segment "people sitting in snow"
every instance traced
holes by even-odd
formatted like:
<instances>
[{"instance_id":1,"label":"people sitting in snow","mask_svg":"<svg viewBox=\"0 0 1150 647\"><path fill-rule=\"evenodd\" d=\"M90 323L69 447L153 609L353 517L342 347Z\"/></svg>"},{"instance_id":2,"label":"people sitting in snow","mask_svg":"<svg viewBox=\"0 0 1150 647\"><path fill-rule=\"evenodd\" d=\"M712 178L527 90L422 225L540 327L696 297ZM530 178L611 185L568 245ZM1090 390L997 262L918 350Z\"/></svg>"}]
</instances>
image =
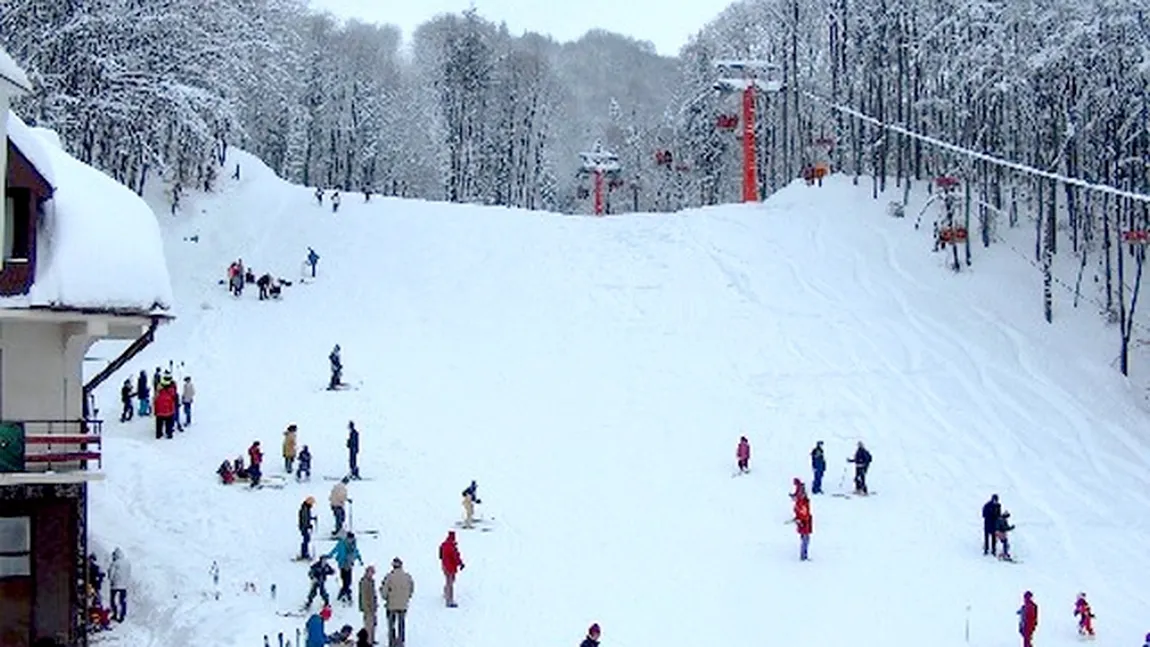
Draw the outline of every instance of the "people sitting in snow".
<instances>
[{"instance_id":1,"label":"people sitting in snow","mask_svg":"<svg viewBox=\"0 0 1150 647\"><path fill-rule=\"evenodd\" d=\"M233 473L236 479L247 480L249 477L249 473L245 466L245 462L242 456L237 456L233 462Z\"/></svg>"},{"instance_id":2,"label":"people sitting in snow","mask_svg":"<svg viewBox=\"0 0 1150 647\"><path fill-rule=\"evenodd\" d=\"M350 646L354 644L353 629L351 625L344 624L340 630L327 636L326 640L327 644L332 645Z\"/></svg>"},{"instance_id":3,"label":"people sitting in snow","mask_svg":"<svg viewBox=\"0 0 1150 647\"><path fill-rule=\"evenodd\" d=\"M474 506L483 502L477 497L477 483L473 479L470 484L466 489L462 491L462 506L464 511L463 528L472 528L474 524Z\"/></svg>"},{"instance_id":4,"label":"people sitting in snow","mask_svg":"<svg viewBox=\"0 0 1150 647\"><path fill-rule=\"evenodd\" d=\"M1001 546L1001 551L999 555L999 559L1005 561L1014 561L1010 551L1010 545L1008 537L1008 533L1014 529L1015 527L1009 523L1010 513L1004 510L998 518L996 524L995 537Z\"/></svg>"},{"instance_id":5,"label":"people sitting in snow","mask_svg":"<svg viewBox=\"0 0 1150 647\"><path fill-rule=\"evenodd\" d=\"M244 275L244 284L254 284L256 281L256 276L251 268L246 268Z\"/></svg>"},{"instance_id":6,"label":"people sitting in snow","mask_svg":"<svg viewBox=\"0 0 1150 647\"><path fill-rule=\"evenodd\" d=\"M236 474L234 471L230 462L226 460L224 460L217 470L217 472L223 485L229 485L235 482L236 478Z\"/></svg>"},{"instance_id":7,"label":"people sitting in snow","mask_svg":"<svg viewBox=\"0 0 1150 647\"><path fill-rule=\"evenodd\" d=\"M283 278L272 281L268 289L269 298L276 300L280 299L282 295L282 287L286 285L290 286L292 282L285 281Z\"/></svg>"}]
</instances>

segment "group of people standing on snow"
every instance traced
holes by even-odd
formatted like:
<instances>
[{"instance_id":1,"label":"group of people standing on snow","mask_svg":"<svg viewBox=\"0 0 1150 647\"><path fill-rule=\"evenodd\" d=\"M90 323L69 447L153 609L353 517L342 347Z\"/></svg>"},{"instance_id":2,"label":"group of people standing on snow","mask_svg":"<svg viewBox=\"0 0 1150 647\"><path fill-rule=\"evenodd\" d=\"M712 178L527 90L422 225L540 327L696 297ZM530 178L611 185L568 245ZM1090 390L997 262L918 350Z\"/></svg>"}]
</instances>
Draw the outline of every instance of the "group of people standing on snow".
<instances>
[{"instance_id":1,"label":"group of people standing on snow","mask_svg":"<svg viewBox=\"0 0 1150 647\"><path fill-rule=\"evenodd\" d=\"M1022 647L1032 647L1033 641L1038 625L1039 610L1032 591L1026 591L1023 595L1023 603L1016 612L1019 617L1019 632L1022 638ZM1095 636L1093 625L1094 614L1084 592L1079 592L1076 598L1072 613L1077 619L1077 630L1080 637L1092 640ZM1146 636L1146 647L1150 646L1150 632Z\"/></svg>"},{"instance_id":2,"label":"group of people standing on snow","mask_svg":"<svg viewBox=\"0 0 1150 647\"><path fill-rule=\"evenodd\" d=\"M154 416L155 422L156 439L166 438L171 439L175 430L184 431L185 426L190 426L192 421L192 409L195 399L195 386L190 376L184 376L182 392L177 387L170 370L162 370L157 366L150 384L146 370L140 370L134 390L130 379L125 379L121 387L120 395L122 406L120 422L129 422L137 412L140 417Z\"/></svg>"},{"instance_id":3,"label":"group of people standing on snow","mask_svg":"<svg viewBox=\"0 0 1150 647\"><path fill-rule=\"evenodd\" d=\"M257 278L253 270L244 266L242 259L237 259L227 268L227 283L230 293L237 298L241 296L246 284L254 284L258 290L258 300L279 300L282 295L282 288L291 286L292 282L282 278L274 277L269 273L265 273Z\"/></svg>"}]
</instances>

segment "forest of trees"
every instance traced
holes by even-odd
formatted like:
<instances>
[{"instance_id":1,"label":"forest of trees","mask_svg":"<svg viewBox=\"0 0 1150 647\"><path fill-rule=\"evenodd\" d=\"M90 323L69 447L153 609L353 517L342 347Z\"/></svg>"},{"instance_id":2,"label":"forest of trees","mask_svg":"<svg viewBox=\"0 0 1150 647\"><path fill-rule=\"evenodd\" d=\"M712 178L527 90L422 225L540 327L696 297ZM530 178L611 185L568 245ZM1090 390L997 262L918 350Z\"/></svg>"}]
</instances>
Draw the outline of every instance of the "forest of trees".
<instances>
[{"instance_id":1,"label":"forest of trees","mask_svg":"<svg viewBox=\"0 0 1150 647\"><path fill-rule=\"evenodd\" d=\"M760 184L764 196L795 179L812 159L817 138L833 138L832 168L871 181L874 195L946 174L960 179L962 218L971 223L967 246L990 245L998 227L1033 226L1033 259L1046 273L1047 318L1052 318L1050 266L1060 245L1078 256L1083 274L1102 284L1100 309L1121 325L1123 372L1133 329L1132 316L1144 249L1121 244L1120 233L1149 230L1147 202L1023 173L906 135L911 132L1054 174L1146 195L1148 188L1148 95L1150 20L1143 5L1117 0L746 0L734 3L698 32L677 58L657 56L651 44L597 30L567 45L533 33L517 37L474 12L441 16L423 25L404 43L397 28L339 20L310 10L304 0L161 0L0 0L0 44L27 69L39 91L16 106L27 120L57 130L73 153L139 191L157 175L178 185L210 186L227 146L242 146L294 182L431 199L575 212L588 209L579 192L578 153L600 142L621 157L624 182L611 195L613 210L670 210L739 199L739 148L736 135L715 128L715 118L736 110L735 98L711 93L718 58L760 58L780 65L787 89L759 99ZM656 164L656 152L671 152L674 164ZM832 106L847 107L873 119L860 120Z\"/></svg>"}]
</instances>

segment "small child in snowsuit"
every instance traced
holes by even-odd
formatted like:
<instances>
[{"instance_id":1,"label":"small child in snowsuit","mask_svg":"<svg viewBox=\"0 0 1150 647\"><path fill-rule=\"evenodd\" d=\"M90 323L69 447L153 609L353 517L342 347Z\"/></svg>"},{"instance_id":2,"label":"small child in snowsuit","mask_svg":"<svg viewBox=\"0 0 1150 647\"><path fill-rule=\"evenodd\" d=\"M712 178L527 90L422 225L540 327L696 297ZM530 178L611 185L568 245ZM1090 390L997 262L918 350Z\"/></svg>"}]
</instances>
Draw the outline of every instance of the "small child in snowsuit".
<instances>
[{"instance_id":1,"label":"small child in snowsuit","mask_svg":"<svg viewBox=\"0 0 1150 647\"><path fill-rule=\"evenodd\" d=\"M1093 639L1095 635L1092 622L1094 617L1090 606L1086 599L1086 593L1080 592L1076 600L1074 614L1078 619L1078 635Z\"/></svg>"},{"instance_id":2,"label":"small child in snowsuit","mask_svg":"<svg viewBox=\"0 0 1150 647\"><path fill-rule=\"evenodd\" d=\"M296 476L297 481L310 480L311 474L311 463L312 457L308 446L304 445L297 457L298 462Z\"/></svg>"},{"instance_id":3,"label":"small child in snowsuit","mask_svg":"<svg viewBox=\"0 0 1150 647\"><path fill-rule=\"evenodd\" d=\"M740 473L745 473L749 472L749 461L751 452L750 448L749 441L745 436L741 436L737 448L736 456L737 458L737 466Z\"/></svg>"},{"instance_id":4,"label":"small child in snowsuit","mask_svg":"<svg viewBox=\"0 0 1150 647\"><path fill-rule=\"evenodd\" d=\"M998 519L996 523L995 534L996 539L1002 547L1002 549L999 555L999 559L1003 561L1014 561L1010 551L1010 545L1008 537L1008 533L1015 528L1009 524L1010 515L1009 511L1003 511Z\"/></svg>"}]
</instances>

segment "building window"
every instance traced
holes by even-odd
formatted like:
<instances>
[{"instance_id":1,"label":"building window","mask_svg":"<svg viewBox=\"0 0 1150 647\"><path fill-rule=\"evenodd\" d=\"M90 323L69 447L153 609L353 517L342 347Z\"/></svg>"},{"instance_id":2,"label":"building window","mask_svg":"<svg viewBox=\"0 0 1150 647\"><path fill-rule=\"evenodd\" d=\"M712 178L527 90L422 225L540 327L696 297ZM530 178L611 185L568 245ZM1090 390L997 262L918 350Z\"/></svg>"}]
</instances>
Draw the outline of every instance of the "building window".
<instances>
[{"instance_id":1,"label":"building window","mask_svg":"<svg viewBox=\"0 0 1150 647\"><path fill-rule=\"evenodd\" d=\"M31 230L30 232L32 196L30 190L23 188L10 188L6 193L3 225L0 229L0 237L2 244L3 260L28 260L30 256Z\"/></svg>"},{"instance_id":2,"label":"building window","mask_svg":"<svg viewBox=\"0 0 1150 647\"><path fill-rule=\"evenodd\" d=\"M11 577L26 577L31 575L31 521L29 517L0 517L0 579Z\"/></svg>"}]
</instances>

